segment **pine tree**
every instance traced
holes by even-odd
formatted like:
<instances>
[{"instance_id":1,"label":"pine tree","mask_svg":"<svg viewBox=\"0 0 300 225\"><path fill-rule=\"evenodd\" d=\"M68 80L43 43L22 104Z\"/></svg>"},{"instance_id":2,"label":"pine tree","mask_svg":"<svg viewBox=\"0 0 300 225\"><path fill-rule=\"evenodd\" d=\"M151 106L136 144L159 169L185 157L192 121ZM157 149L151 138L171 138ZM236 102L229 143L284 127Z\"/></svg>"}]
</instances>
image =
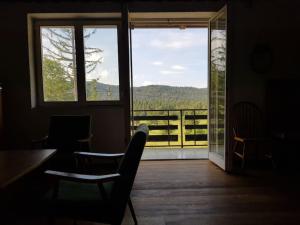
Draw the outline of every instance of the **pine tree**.
<instances>
[{"instance_id":1,"label":"pine tree","mask_svg":"<svg viewBox=\"0 0 300 225\"><path fill-rule=\"evenodd\" d=\"M73 101L77 100L77 92L76 88L77 84L76 73L76 57L74 29L68 28L47 28L43 27L41 32L42 36L43 67L44 94L46 101ZM89 73L96 69L98 64L102 63L103 59L102 54L103 50L88 46L84 46L85 62L85 72ZM90 85L92 87L89 91L93 99L97 97L97 91L95 87L95 82ZM85 40L91 37L97 30L95 29L87 33L85 33L83 39ZM55 90L56 90L56 93L49 93ZM54 72L50 69L55 67Z\"/></svg>"}]
</instances>

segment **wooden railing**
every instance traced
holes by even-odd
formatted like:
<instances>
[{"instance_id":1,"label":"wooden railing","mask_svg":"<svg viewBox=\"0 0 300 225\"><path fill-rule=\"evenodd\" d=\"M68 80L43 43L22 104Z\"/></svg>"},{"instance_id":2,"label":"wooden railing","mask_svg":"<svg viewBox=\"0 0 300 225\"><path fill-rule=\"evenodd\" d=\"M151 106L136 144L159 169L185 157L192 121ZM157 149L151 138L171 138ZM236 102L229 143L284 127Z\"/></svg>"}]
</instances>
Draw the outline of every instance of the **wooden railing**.
<instances>
[{"instance_id":1,"label":"wooden railing","mask_svg":"<svg viewBox=\"0 0 300 225\"><path fill-rule=\"evenodd\" d=\"M134 110L133 113L132 124L133 130L136 129L139 124L144 123L148 125L150 132L146 146L149 147L181 147L181 148L190 146L208 146L207 133L207 117L207 109L181 109L179 110Z\"/></svg>"}]
</instances>

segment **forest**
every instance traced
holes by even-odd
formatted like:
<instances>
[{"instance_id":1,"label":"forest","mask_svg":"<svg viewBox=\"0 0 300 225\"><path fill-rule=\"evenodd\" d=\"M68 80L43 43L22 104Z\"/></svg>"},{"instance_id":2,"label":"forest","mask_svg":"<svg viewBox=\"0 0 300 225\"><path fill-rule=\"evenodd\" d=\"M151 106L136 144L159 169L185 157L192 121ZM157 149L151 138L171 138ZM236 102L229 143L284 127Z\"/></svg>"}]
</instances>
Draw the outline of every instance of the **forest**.
<instances>
[{"instance_id":1,"label":"forest","mask_svg":"<svg viewBox=\"0 0 300 225\"><path fill-rule=\"evenodd\" d=\"M162 110L166 109L170 110L175 109L207 109L207 88L183 87L177 87L161 85L148 85L150 86L137 87L133 87L133 106L135 110Z\"/></svg>"},{"instance_id":2,"label":"forest","mask_svg":"<svg viewBox=\"0 0 300 225\"><path fill-rule=\"evenodd\" d=\"M134 110L161 110L184 109L207 109L207 88L183 87L177 87L162 85L148 85L150 86L134 87L132 88L133 96L133 106ZM87 86L89 95L98 95L98 99L99 98L108 99L108 98L112 100L118 99L119 91L119 86L113 85L109 85L98 82L95 90L94 84L90 83L89 82ZM98 94L92 93L94 92Z\"/></svg>"}]
</instances>

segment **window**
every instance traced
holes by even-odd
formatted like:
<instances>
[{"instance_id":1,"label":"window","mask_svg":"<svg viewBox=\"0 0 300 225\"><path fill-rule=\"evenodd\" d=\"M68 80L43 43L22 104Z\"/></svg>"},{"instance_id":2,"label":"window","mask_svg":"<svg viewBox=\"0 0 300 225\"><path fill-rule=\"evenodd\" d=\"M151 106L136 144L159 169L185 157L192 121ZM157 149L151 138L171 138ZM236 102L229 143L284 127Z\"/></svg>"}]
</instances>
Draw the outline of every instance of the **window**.
<instances>
[{"instance_id":1,"label":"window","mask_svg":"<svg viewBox=\"0 0 300 225\"><path fill-rule=\"evenodd\" d=\"M84 50L86 82L86 100L91 101L119 100L119 93L118 56L117 33L116 27L108 26L99 26L95 27L89 26L85 26L83 29L84 45Z\"/></svg>"},{"instance_id":2,"label":"window","mask_svg":"<svg viewBox=\"0 0 300 225\"><path fill-rule=\"evenodd\" d=\"M118 22L113 22L74 20L63 20L59 21L55 20L40 20L35 22L36 35L37 65L36 63L37 76L38 94L40 103L44 104L66 102L78 104L79 103L88 103L113 102L120 101L119 78L119 72L118 33L119 26Z\"/></svg>"},{"instance_id":3,"label":"window","mask_svg":"<svg viewBox=\"0 0 300 225\"><path fill-rule=\"evenodd\" d=\"M47 102L72 101L77 101L78 99L77 89L76 60L76 53L75 42L74 27L56 27L42 26L40 29L41 44L42 80L44 101Z\"/></svg>"}]
</instances>

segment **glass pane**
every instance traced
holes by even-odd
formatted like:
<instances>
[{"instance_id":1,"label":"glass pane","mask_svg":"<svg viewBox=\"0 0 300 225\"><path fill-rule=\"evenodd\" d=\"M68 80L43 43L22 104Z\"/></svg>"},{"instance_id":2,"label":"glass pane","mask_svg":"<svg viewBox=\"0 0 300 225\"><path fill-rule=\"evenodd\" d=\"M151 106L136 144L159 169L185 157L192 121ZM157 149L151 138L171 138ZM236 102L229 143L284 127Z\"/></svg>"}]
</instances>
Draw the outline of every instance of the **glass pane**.
<instances>
[{"instance_id":1,"label":"glass pane","mask_svg":"<svg viewBox=\"0 0 300 225\"><path fill-rule=\"evenodd\" d=\"M226 66L226 12L222 12L218 17L211 22L211 44L210 55L211 59L210 68L210 140L210 152L213 152L224 158L225 150L225 88Z\"/></svg>"},{"instance_id":2,"label":"glass pane","mask_svg":"<svg viewBox=\"0 0 300 225\"><path fill-rule=\"evenodd\" d=\"M84 38L84 52L85 62L86 84L86 95L87 101L106 101L119 100L119 80L118 57L118 41L117 26L85 26L83 30Z\"/></svg>"},{"instance_id":3,"label":"glass pane","mask_svg":"<svg viewBox=\"0 0 300 225\"><path fill-rule=\"evenodd\" d=\"M77 87L76 72L75 41L74 28L65 26L61 27L46 27L44 26L40 28L41 33L42 73L44 100L46 102L73 101L77 101Z\"/></svg>"}]
</instances>

